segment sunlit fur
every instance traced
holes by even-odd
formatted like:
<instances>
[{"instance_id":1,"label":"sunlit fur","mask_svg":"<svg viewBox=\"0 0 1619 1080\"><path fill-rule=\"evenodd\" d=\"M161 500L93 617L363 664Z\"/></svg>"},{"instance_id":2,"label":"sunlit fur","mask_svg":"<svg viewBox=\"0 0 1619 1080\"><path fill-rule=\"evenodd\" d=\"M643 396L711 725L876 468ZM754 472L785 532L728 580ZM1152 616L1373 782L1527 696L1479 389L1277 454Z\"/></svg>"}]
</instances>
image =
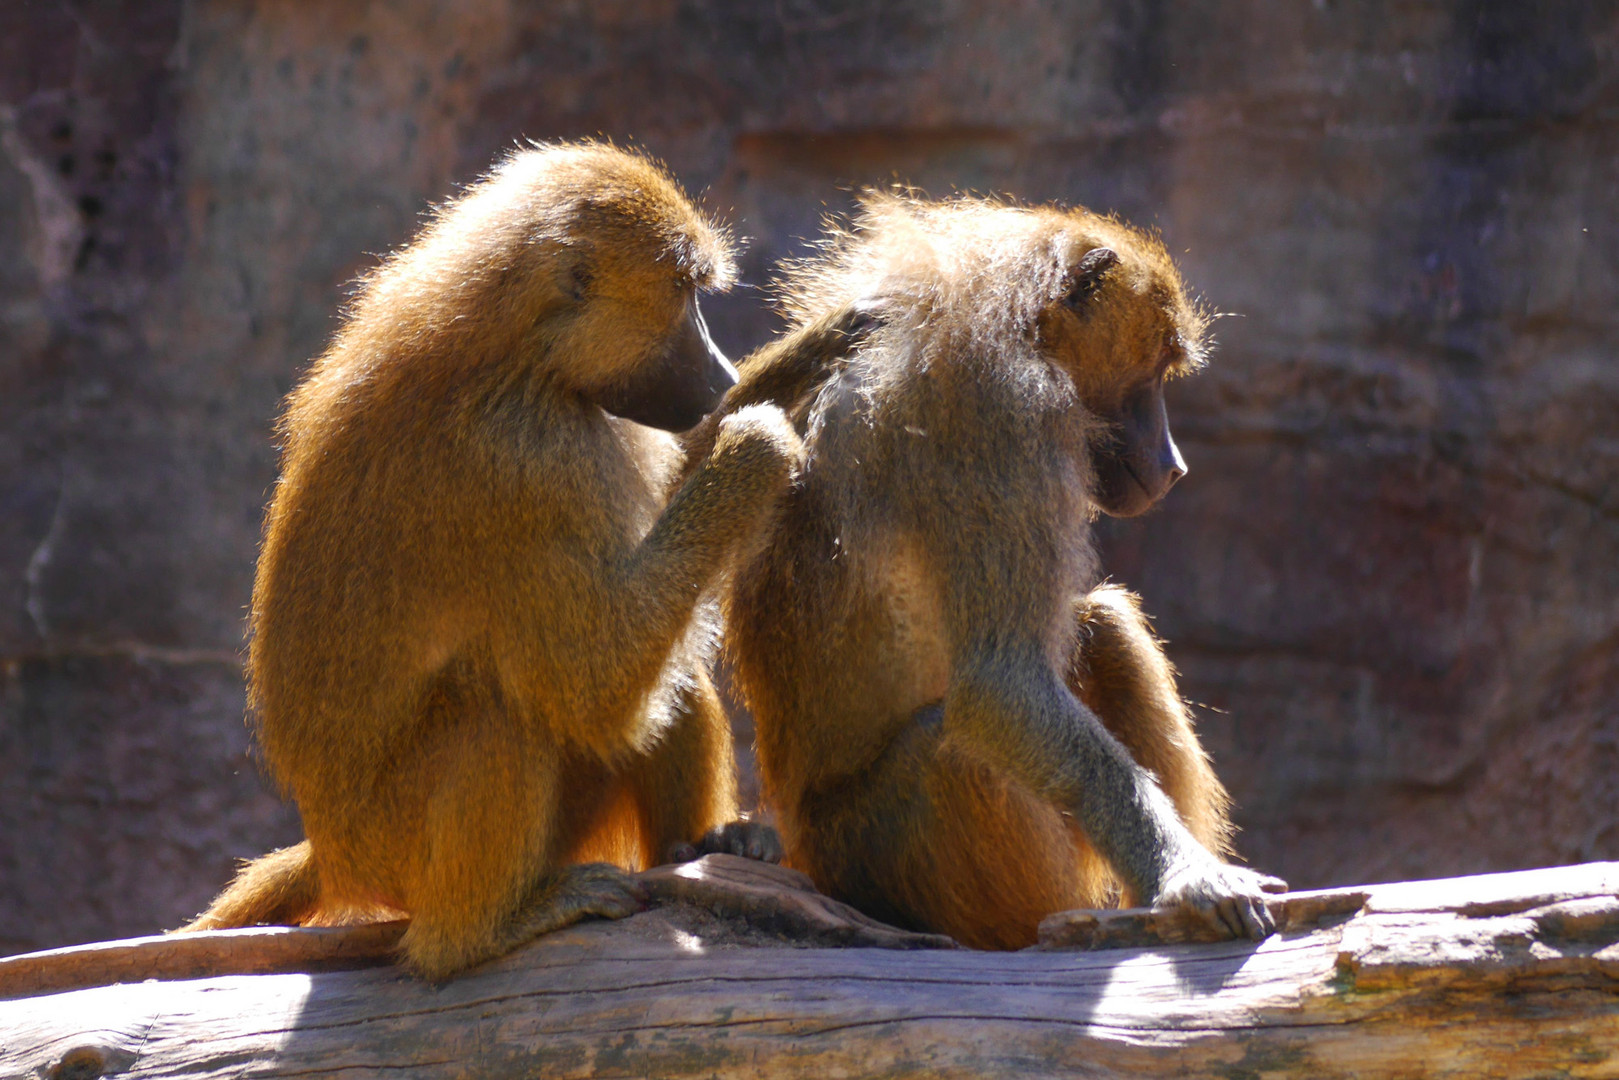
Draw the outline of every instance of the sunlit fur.
<instances>
[{"instance_id":1,"label":"sunlit fur","mask_svg":"<svg viewBox=\"0 0 1619 1080\"><path fill-rule=\"evenodd\" d=\"M1205 324L1160 242L1113 219L1078 210L1019 207L967 197L935 204L901 193L869 196L851 225L831 230L819 254L788 269L781 289L796 332L853 305L880 308L883 316L806 411L808 465L763 553L739 574L729 606L727 635L742 690L756 718L762 777L792 862L832 894L897 923L945 932L978 947L1014 948L1032 943L1041 916L1118 899L1121 883L1071 817L996 766L992 746L1024 719L1010 712L988 730L959 731L951 705L964 671L1022 649L1089 708L1160 783L1198 841L1217 854L1228 845L1227 798L1196 738L1163 653L1130 593L1099 583L1090 540L1092 450L1126 389L1162 375L1192 371L1205 361ZM1065 304L1077 260L1105 245L1121 260L1082 306ZM1027 776L1053 772L1061 762L1024 761Z\"/></svg>"},{"instance_id":2,"label":"sunlit fur","mask_svg":"<svg viewBox=\"0 0 1619 1080\"><path fill-rule=\"evenodd\" d=\"M674 437L606 414L592 399L660 355L696 290L725 287L734 272L726 238L653 162L601 143L524 148L437 213L419 236L368 276L333 341L289 399L281 426L283 469L267 519L251 612L250 702L266 766L298 804L308 840L250 865L190 930L271 921L322 923L398 910L412 915L402 954L419 973L441 977L586 913L623 914L635 905L626 880L605 869L568 875L561 868L597 858L635 869L736 814L730 733L706 673L714 626L712 589L738 546L760 530L802 450L778 411L735 418L694 480L668 499L682 456Z\"/></svg>"}]
</instances>

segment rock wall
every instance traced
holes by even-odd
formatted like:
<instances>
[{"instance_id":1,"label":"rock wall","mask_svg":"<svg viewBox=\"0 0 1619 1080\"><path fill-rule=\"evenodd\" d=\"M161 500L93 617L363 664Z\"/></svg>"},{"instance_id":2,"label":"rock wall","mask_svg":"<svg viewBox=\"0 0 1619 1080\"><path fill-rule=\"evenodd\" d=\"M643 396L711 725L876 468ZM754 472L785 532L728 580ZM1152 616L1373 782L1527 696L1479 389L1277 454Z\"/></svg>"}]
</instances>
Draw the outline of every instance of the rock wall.
<instances>
[{"instance_id":1,"label":"rock wall","mask_svg":"<svg viewBox=\"0 0 1619 1080\"><path fill-rule=\"evenodd\" d=\"M347 281L411 232L421 210L517 139L607 135L651 149L748 239L744 289L710 307L720 344L742 354L776 326L757 285L861 185L904 179L938 195L960 188L1087 204L1157 226L1221 319L1216 364L1173 390L1172 408L1192 471L1159 513L1103 528L1108 567L1155 612L1239 809L1244 854L1302 886L1619 858L1619 316L1619 17L1604 3L1072 0L842 2L394 0L367 4L152 0L124 5L0 7L0 835L0 952L153 931L198 910L241 858L297 837L297 821L259 778L247 753L238 654L261 514L275 471L270 425L280 398L329 333Z\"/></svg>"}]
</instances>

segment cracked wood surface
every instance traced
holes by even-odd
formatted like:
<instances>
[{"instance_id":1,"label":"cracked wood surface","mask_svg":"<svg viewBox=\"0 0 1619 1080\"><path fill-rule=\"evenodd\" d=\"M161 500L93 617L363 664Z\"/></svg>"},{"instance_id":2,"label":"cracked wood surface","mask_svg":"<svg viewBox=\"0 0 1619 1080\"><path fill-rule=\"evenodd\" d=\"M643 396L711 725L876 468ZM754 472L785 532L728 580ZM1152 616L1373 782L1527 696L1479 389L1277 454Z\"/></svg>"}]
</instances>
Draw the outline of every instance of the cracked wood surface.
<instances>
[{"instance_id":1,"label":"cracked wood surface","mask_svg":"<svg viewBox=\"0 0 1619 1080\"><path fill-rule=\"evenodd\" d=\"M1173 917L1141 911L1063 913L1046 920L1040 947L1017 953L980 953L878 924L812 891L795 872L713 855L699 863L647 872L657 906L626 921L576 925L442 986L423 984L384 962L398 924L322 931L263 929L115 943L0 960L0 1061L0 1076L296 1076L406 1072L411 1076L724 1077L1144 1075L1318 1077L1619 1076L1619 863L1278 896L1280 933L1265 942L1196 943Z\"/></svg>"}]
</instances>

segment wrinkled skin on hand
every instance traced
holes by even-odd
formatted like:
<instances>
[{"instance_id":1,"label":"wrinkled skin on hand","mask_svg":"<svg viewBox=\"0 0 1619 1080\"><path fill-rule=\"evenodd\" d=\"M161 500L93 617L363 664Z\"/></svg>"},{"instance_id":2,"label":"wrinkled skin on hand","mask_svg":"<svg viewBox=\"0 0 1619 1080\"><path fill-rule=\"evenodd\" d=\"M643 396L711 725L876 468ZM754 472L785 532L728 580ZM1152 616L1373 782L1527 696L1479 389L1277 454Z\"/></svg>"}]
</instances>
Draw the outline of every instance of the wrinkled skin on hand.
<instances>
[{"instance_id":1,"label":"wrinkled skin on hand","mask_svg":"<svg viewBox=\"0 0 1619 1080\"><path fill-rule=\"evenodd\" d=\"M1277 926L1265 903L1265 895L1287 892L1286 881L1247 868L1236 866L1206 856L1187 860L1167 874L1153 904L1155 908L1183 908L1217 930L1223 930L1232 937L1261 941L1274 932Z\"/></svg>"}]
</instances>

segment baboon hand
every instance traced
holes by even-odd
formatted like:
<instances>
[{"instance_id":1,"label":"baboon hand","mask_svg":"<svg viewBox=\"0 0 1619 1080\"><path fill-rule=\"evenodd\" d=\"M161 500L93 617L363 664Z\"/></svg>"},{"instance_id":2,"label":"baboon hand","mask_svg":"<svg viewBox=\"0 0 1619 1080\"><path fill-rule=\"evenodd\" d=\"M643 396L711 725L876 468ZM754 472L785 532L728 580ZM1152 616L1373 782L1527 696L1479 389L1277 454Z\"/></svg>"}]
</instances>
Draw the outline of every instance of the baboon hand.
<instances>
[{"instance_id":1,"label":"baboon hand","mask_svg":"<svg viewBox=\"0 0 1619 1080\"><path fill-rule=\"evenodd\" d=\"M795 478L803 465L806 452L803 443L780 408L762 404L745 407L721 421L710 464L728 472L749 475L773 472L779 474L784 482Z\"/></svg>"},{"instance_id":2,"label":"baboon hand","mask_svg":"<svg viewBox=\"0 0 1619 1080\"><path fill-rule=\"evenodd\" d=\"M1201 859L1188 860L1167 875L1154 902L1155 908L1182 907L1212 926L1234 937L1263 940L1276 930L1275 922L1265 903L1265 894L1285 892L1288 884L1278 878L1222 862L1207 856Z\"/></svg>"},{"instance_id":3,"label":"baboon hand","mask_svg":"<svg viewBox=\"0 0 1619 1080\"><path fill-rule=\"evenodd\" d=\"M828 329L853 339L863 338L889 317L902 309L892 298L880 296L858 298L836 313Z\"/></svg>"},{"instance_id":4,"label":"baboon hand","mask_svg":"<svg viewBox=\"0 0 1619 1080\"><path fill-rule=\"evenodd\" d=\"M783 845L777 830L768 824L745 819L735 821L710 829L697 842L679 844L671 849L669 862L688 862L707 854L729 854L770 863L779 863L783 855Z\"/></svg>"}]
</instances>

